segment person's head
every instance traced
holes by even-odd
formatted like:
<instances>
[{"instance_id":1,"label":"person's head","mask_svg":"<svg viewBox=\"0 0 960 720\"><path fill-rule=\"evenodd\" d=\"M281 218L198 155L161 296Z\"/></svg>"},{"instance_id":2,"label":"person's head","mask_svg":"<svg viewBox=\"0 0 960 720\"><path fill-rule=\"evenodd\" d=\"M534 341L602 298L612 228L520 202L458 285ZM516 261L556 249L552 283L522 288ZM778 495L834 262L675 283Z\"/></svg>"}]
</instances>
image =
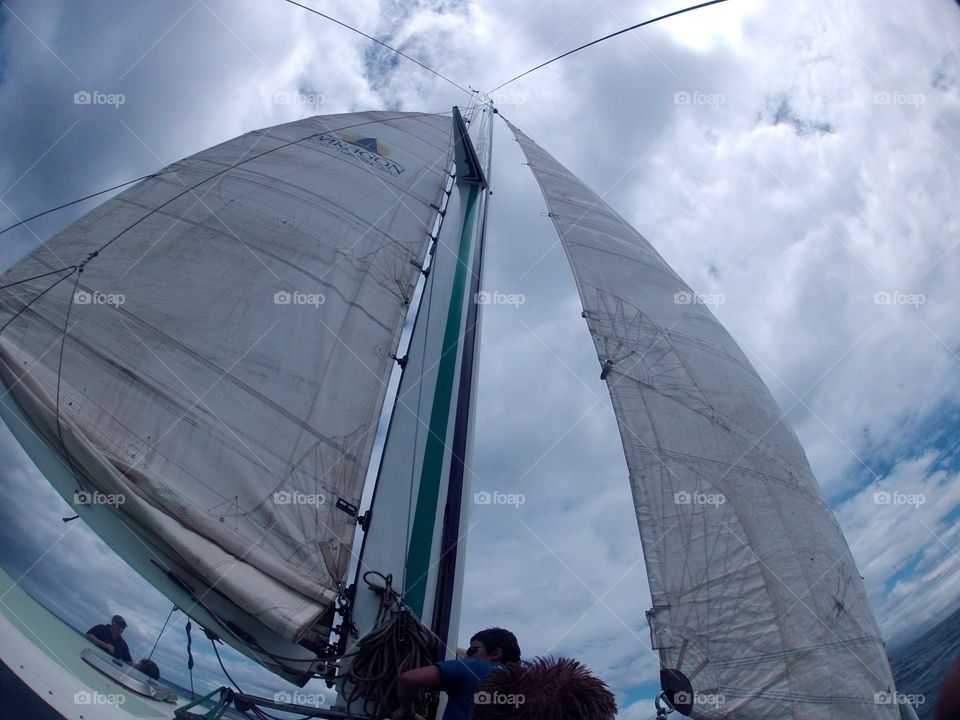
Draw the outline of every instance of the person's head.
<instances>
[{"instance_id":1,"label":"person's head","mask_svg":"<svg viewBox=\"0 0 960 720\"><path fill-rule=\"evenodd\" d=\"M144 658L135 664L134 668L151 678L155 680L158 680L160 676L158 665L150 659Z\"/></svg>"},{"instance_id":2,"label":"person's head","mask_svg":"<svg viewBox=\"0 0 960 720\"><path fill-rule=\"evenodd\" d=\"M119 615L114 615L111 620L110 626L112 637L119 637L127 626L125 619Z\"/></svg>"},{"instance_id":3,"label":"person's head","mask_svg":"<svg viewBox=\"0 0 960 720\"><path fill-rule=\"evenodd\" d=\"M481 685L476 695L471 720L613 720L617 712L615 697L606 684L577 661L566 658L538 658L531 662L512 664L493 670Z\"/></svg>"},{"instance_id":4,"label":"person's head","mask_svg":"<svg viewBox=\"0 0 960 720\"><path fill-rule=\"evenodd\" d=\"M470 646L467 651L467 656L477 659L508 663L515 663L520 661L521 653L516 637L510 631L497 627L480 630L470 639Z\"/></svg>"}]
</instances>

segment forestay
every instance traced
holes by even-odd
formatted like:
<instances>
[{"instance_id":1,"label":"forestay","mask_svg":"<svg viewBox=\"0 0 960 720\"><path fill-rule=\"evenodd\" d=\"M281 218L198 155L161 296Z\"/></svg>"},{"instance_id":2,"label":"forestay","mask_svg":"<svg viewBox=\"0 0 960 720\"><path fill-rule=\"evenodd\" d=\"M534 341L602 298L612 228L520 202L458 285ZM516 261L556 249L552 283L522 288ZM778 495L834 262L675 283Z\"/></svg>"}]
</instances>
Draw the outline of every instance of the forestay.
<instances>
[{"instance_id":1,"label":"forestay","mask_svg":"<svg viewBox=\"0 0 960 720\"><path fill-rule=\"evenodd\" d=\"M0 374L46 444L68 462L93 501L114 502L127 525L180 562L179 572L197 578L288 640L324 638L329 628L317 620L331 608L346 574L361 492L399 336L433 226L451 155L451 118L413 113L373 112L317 117L246 134L174 164L100 206L19 262L0 282L5 285L56 271L0 291Z\"/></svg>"},{"instance_id":2,"label":"forestay","mask_svg":"<svg viewBox=\"0 0 960 720\"><path fill-rule=\"evenodd\" d=\"M649 616L654 646L663 668L679 670L692 682L694 713L699 717L776 718L898 718L897 707L884 703L893 687L890 668L859 575L840 528L824 500L800 444L747 358L714 316L644 238L585 185L520 131L511 126L539 183L571 265L616 414L627 461L653 602Z\"/></svg>"}]
</instances>

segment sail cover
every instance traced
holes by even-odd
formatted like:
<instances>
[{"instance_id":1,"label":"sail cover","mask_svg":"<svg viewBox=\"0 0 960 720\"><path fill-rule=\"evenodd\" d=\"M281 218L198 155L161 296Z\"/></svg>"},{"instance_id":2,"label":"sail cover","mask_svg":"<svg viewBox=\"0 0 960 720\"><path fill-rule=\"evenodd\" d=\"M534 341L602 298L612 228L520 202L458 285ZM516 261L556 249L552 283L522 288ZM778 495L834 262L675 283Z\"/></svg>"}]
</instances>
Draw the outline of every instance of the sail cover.
<instances>
[{"instance_id":1,"label":"sail cover","mask_svg":"<svg viewBox=\"0 0 960 720\"><path fill-rule=\"evenodd\" d=\"M882 702L893 686L890 667L857 570L839 526L824 499L797 438L784 420L769 392L736 343L694 293L636 230L550 155L511 125L539 184L572 268L615 411L626 456L653 602L648 618L662 669L678 670L691 681L690 699L695 717L778 718L839 718L898 717L896 707Z\"/></svg>"},{"instance_id":2,"label":"sail cover","mask_svg":"<svg viewBox=\"0 0 960 720\"><path fill-rule=\"evenodd\" d=\"M24 258L2 278L0 296L0 375L42 439L70 465L87 500L112 502L127 524L180 562L180 566L289 641L326 634L316 623L334 602L346 574L360 496L399 336L432 229L451 156L451 118L400 112L371 112L317 117L249 133L182 160L106 202Z\"/></svg>"}]
</instances>

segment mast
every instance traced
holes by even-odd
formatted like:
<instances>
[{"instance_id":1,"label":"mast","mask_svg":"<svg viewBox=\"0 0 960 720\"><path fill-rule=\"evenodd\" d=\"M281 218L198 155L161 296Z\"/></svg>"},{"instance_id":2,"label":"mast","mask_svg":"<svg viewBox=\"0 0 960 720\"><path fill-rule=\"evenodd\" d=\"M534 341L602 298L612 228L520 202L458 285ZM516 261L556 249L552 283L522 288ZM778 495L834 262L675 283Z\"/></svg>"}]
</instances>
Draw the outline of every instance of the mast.
<instances>
[{"instance_id":1,"label":"mast","mask_svg":"<svg viewBox=\"0 0 960 720\"><path fill-rule=\"evenodd\" d=\"M477 378L476 354L479 342L480 308L476 301L480 286L491 160L493 105L481 96L472 105L468 122L453 108L453 159L450 178L437 211L442 221L429 250L423 294L414 325L385 444L360 556L351 617L360 637L373 627L381 599L362 580L368 570L392 575L393 588L403 593L405 603L443 642L445 658L455 655L462 583L470 481L469 471L474 391Z\"/></svg>"}]
</instances>

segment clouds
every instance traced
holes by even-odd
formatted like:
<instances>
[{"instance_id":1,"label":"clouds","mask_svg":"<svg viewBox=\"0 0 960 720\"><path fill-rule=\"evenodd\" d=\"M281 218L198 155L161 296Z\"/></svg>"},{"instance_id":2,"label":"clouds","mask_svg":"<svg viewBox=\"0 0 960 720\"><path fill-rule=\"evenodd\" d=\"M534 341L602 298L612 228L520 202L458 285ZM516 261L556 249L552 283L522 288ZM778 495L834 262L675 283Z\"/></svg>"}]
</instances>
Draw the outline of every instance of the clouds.
<instances>
[{"instance_id":1,"label":"clouds","mask_svg":"<svg viewBox=\"0 0 960 720\"><path fill-rule=\"evenodd\" d=\"M960 14L955 3L775 4L737 0L611 40L500 90L501 111L598 191L643 233L696 291L723 297L712 309L745 350L792 423L848 537L885 635L904 638L955 608L958 585L954 541L958 486L951 450L956 441L960 334L955 309L960 219L953 191L960 179ZM580 657L630 699L656 676L644 616L649 600L619 437L566 262L534 183L505 127L495 127L494 167L485 287L491 291L525 294L525 304L484 306L473 487L526 495L522 507L473 507L463 619L464 632L492 624L512 626L527 653L560 652ZM453 87L324 20L282 3L183 2L159 4L5 3L0 118L6 141L0 157L0 224L139 175L245 131L313 114L375 108L443 110L468 99ZM457 81L486 89L570 47L642 19L630 3L565 3L547 9L509 2L404 4L366 0L323 8L422 59ZM30 590L68 616L101 617L113 608L76 568L89 565L111 580L143 619L131 645L145 647L169 609L158 597L138 612L136 600L153 596L77 523L60 522L69 511L8 442L2 456L4 487L16 489L4 514L4 565L23 571L49 547L55 547L26 577ZM0 238L3 267L83 211L75 207ZM884 491L926 496L922 506L874 503L874 494ZM124 104L74 104L75 92L122 93ZM163 662L183 665L180 639ZM644 17L676 9L665 1L643 11Z\"/></svg>"}]
</instances>

